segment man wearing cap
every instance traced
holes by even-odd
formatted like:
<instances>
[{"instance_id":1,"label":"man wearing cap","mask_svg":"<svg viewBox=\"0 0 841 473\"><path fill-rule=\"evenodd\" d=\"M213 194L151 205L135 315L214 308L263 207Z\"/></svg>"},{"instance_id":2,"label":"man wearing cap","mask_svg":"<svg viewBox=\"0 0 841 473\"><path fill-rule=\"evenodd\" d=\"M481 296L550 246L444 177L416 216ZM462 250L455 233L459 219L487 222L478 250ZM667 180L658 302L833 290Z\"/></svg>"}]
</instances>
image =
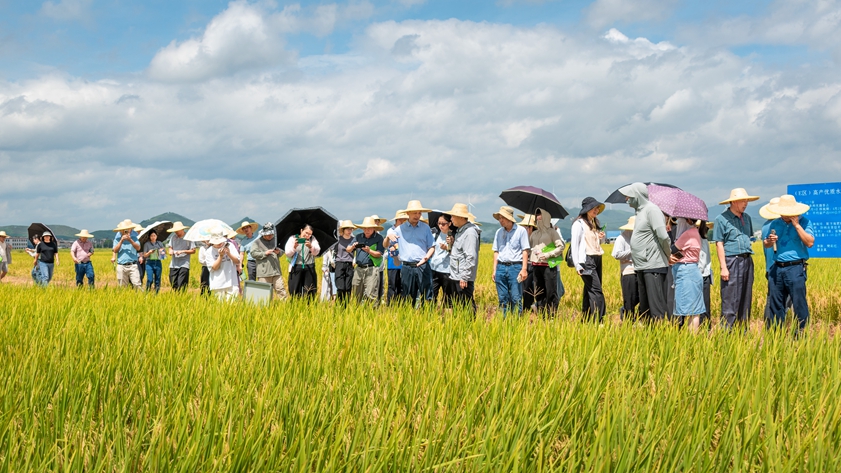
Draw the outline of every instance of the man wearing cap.
<instances>
[{"instance_id":1,"label":"man wearing cap","mask_svg":"<svg viewBox=\"0 0 841 473\"><path fill-rule=\"evenodd\" d=\"M518 316L522 313L522 283L528 276L527 267L528 263L530 246L527 232L522 226L516 225L513 208L504 206L492 216L500 223L501 228L497 230L493 243L493 270L492 277L497 289L499 306L503 311L503 317L510 310L515 310Z\"/></svg>"},{"instance_id":2,"label":"man wearing cap","mask_svg":"<svg viewBox=\"0 0 841 473\"><path fill-rule=\"evenodd\" d=\"M775 248L775 263L771 268L769 281L772 318L765 321L768 327L779 326L785 321L786 299L790 295L794 312L799 321L798 332L802 332L808 322L810 314L806 294L806 264L809 258L808 249L814 245L815 239L809 219L802 215L809 210L810 206L797 202L792 195L782 195L777 204L771 204L768 210L781 216L771 223L769 234L762 244L767 248Z\"/></svg>"},{"instance_id":3,"label":"man wearing cap","mask_svg":"<svg viewBox=\"0 0 841 473\"><path fill-rule=\"evenodd\" d=\"M402 264L401 275L403 296L411 299L413 306L418 307L424 303L428 287L424 277L424 266L434 253L434 242L430 228L426 223L421 222L421 214L432 210L424 208L418 200L411 200L404 211L407 216L408 220L396 228L394 235L399 248L399 257Z\"/></svg>"},{"instance_id":4,"label":"man wearing cap","mask_svg":"<svg viewBox=\"0 0 841 473\"><path fill-rule=\"evenodd\" d=\"M72 259L75 265L76 283L77 287L82 287L84 282L84 278L87 277L89 287L93 289L95 282L95 276L93 266L90 259L94 251L92 242L88 239L94 237L86 229L82 229L80 233L76 234L78 238L72 245L70 251Z\"/></svg>"},{"instance_id":5,"label":"man wearing cap","mask_svg":"<svg viewBox=\"0 0 841 473\"><path fill-rule=\"evenodd\" d=\"M114 230L116 233L113 244L113 252L116 257L116 276L119 288L130 284L135 289L140 289L140 276L138 268L138 252L141 248L135 230L135 225L130 220L126 219L119 224Z\"/></svg>"},{"instance_id":6,"label":"man wearing cap","mask_svg":"<svg viewBox=\"0 0 841 473\"><path fill-rule=\"evenodd\" d=\"M5 242L8 236L5 231L0 231L0 282L7 275L8 271L8 265L11 264L12 256L12 245Z\"/></svg>"},{"instance_id":7,"label":"man wearing cap","mask_svg":"<svg viewBox=\"0 0 841 473\"><path fill-rule=\"evenodd\" d=\"M184 239L185 232L190 226L184 226L182 222L178 221L166 232L172 233L168 247L168 252L171 257L170 264L169 280L174 291L185 291L189 285L190 256L196 252L195 243Z\"/></svg>"},{"instance_id":8,"label":"man wearing cap","mask_svg":"<svg viewBox=\"0 0 841 473\"><path fill-rule=\"evenodd\" d=\"M468 205L461 203L456 203L451 210L445 213L451 216L452 223L456 228L455 235L446 240L451 247L449 265L449 277L453 283L453 290L452 305L457 308L462 307L469 308L475 317L476 309L474 294L480 244L480 231L477 226L469 221Z\"/></svg>"},{"instance_id":9,"label":"man wearing cap","mask_svg":"<svg viewBox=\"0 0 841 473\"><path fill-rule=\"evenodd\" d=\"M629 206L635 209L635 221L630 243L631 255L638 286L639 300L639 316L645 321L660 321L665 319L668 308L667 295L668 291L667 282L671 241L666 226L666 218L659 207L648 199L648 188L644 183L638 182L619 189L620 193L625 196Z\"/></svg>"},{"instance_id":10,"label":"man wearing cap","mask_svg":"<svg viewBox=\"0 0 841 473\"><path fill-rule=\"evenodd\" d=\"M728 329L737 323L744 325L746 330L751 310L754 267L752 256L751 241L754 232L751 217L745 212L749 202L759 200L758 196L750 196L743 187L732 190L729 198L719 203L730 207L716 217L711 241L715 241L720 265L721 293L722 307L721 316Z\"/></svg>"},{"instance_id":11,"label":"man wearing cap","mask_svg":"<svg viewBox=\"0 0 841 473\"><path fill-rule=\"evenodd\" d=\"M352 282L352 289L357 302L371 302L376 308L379 302L378 296L379 282L379 267L382 263L382 251L384 244L384 238L377 232L383 230L372 217L367 217L355 228L362 229L363 233L356 236L354 242L347 251L355 253L355 265Z\"/></svg>"},{"instance_id":12,"label":"man wearing cap","mask_svg":"<svg viewBox=\"0 0 841 473\"><path fill-rule=\"evenodd\" d=\"M394 225L388 229L386 239L384 243L388 248L387 268L388 280L388 289L386 297L387 304L391 304L393 300L397 300L401 298L403 294L402 289L402 280L401 276L402 270L402 264L399 258L399 247L397 243L397 238L396 229L408 220L408 216L401 209L395 213Z\"/></svg>"},{"instance_id":13,"label":"man wearing cap","mask_svg":"<svg viewBox=\"0 0 841 473\"><path fill-rule=\"evenodd\" d=\"M255 233L255 232L259 226L257 222L250 222L244 221L236 231L237 234L245 236L240 242L242 261L246 261L247 256L246 271L247 279L256 280L256 271L257 263L250 254L251 244L261 236ZM274 227L272 225L272 231L274 231Z\"/></svg>"}]
</instances>

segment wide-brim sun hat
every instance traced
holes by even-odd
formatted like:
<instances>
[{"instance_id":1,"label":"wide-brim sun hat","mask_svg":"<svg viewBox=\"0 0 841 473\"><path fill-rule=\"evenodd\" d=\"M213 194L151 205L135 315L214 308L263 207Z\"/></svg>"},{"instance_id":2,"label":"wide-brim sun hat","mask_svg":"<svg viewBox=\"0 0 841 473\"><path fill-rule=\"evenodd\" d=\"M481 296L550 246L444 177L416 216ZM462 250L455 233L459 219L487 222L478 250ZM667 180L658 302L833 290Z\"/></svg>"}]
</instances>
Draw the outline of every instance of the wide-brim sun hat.
<instances>
[{"instance_id":1,"label":"wide-brim sun hat","mask_svg":"<svg viewBox=\"0 0 841 473\"><path fill-rule=\"evenodd\" d=\"M732 202L737 201L745 200L749 202L759 200L760 196L753 196L748 194L744 188L736 188L731 190L729 198L720 202L719 201L719 205L724 205Z\"/></svg>"},{"instance_id":2,"label":"wide-brim sun hat","mask_svg":"<svg viewBox=\"0 0 841 473\"><path fill-rule=\"evenodd\" d=\"M779 197L774 197L768 203L761 207L759 211L759 215L763 218L767 220L774 220L780 217L780 215L775 213L770 210L770 205L779 203Z\"/></svg>"},{"instance_id":3,"label":"wide-brim sun hat","mask_svg":"<svg viewBox=\"0 0 841 473\"><path fill-rule=\"evenodd\" d=\"M237 231L232 229L226 235L228 239L234 239L238 235Z\"/></svg>"},{"instance_id":4,"label":"wide-brim sun hat","mask_svg":"<svg viewBox=\"0 0 841 473\"><path fill-rule=\"evenodd\" d=\"M355 229L356 225L350 220L340 220L338 226L338 230L341 232L343 229L348 228Z\"/></svg>"},{"instance_id":5,"label":"wide-brim sun hat","mask_svg":"<svg viewBox=\"0 0 841 473\"><path fill-rule=\"evenodd\" d=\"M456 203L451 210L444 212L444 214L465 218L469 219L470 213L466 204L460 203Z\"/></svg>"},{"instance_id":6,"label":"wide-brim sun hat","mask_svg":"<svg viewBox=\"0 0 841 473\"><path fill-rule=\"evenodd\" d=\"M373 229L377 231L382 231L383 227L378 224L376 220L373 217L369 216L364 218L362 223L355 225L356 228L363 229L369 229L367 228Z\"/></svg>"},{"instance_id":7,"label":"wide-brim sun hat","mask_svg":"<svg viewBox=\"0 0 841 473\"><path fill-rule=\"evenodd\" d=\"M212 245L223 243L227 241L227 239L223 233L219 232L215 232L210 235L208 242Z\"/></svg>"},{"instance_id":8,"label":"wide-brim sun hat","mask_svg":"<svg viewBox=\"0 0 841 473\"><path fill-rule=\"evenodd\" d=\"M94 238L94 235L90 234L87 229L82 229L79 234L75 234L76 237L85 238Z\"/></svg>"},{"instance_id":9,"label":"wide-brim sun hat","mask_svg":"<svg viewBox=\"0 0 841 473\"><path fill-rule=\"evenodd\" d=\"M424 207L419 200L410 200L406 208L401 211L405 213L414 212L431 212L432 210Z\"/></svg>"},{"instance_id":10,"label":"wide-brim sun hat","mask_svg":"<svg viewBox=\"0 0 841 473\"><path fill-rule=\"evenodd\" d=\"M514 208L507 206L501 206L499 211L493 214L493 218L497 220L504 218L512 222L516 222L514 214Z\"/></svg>"},{"instance_id":11,"label":"wide-brim sun hat","mask_svg":"<svg viewBox=\"0 0 841 473\"><path fill-rule=\"evenodd\" d=\"M136 226L130 219L126 219L122 221L118 224L118 226L112 231L116 232L120 232L124 230L134 230Z\"/></svg>"},{"instance_id":12,"label":"wide-brim sun hat","mask_svg":"<svg viewBox=\"0 0 841 473\"><path fill-rule=\"evenodd\" d=\"M794 196L790 195L782 195L779 199L778 203L769 205L769 210L783 217L799 216L809 211L810 207L809 205L797 202Z\"/></svg>"},{"instance_id":13,"label":"wide-brim sun hat","mask_svg":"<svg viewBox=\"0 0 841 473\"><path fill-rule=\"evenodd\" d=\"M591 210L598 207L599 211L597 212L600 214L605 210L605 204L600 202L593 197L586 197L582 202L582 208L578 215L583 215L588 213Z\"/></svg>"},{"instance_id":14,"label":"wide-brim sun hat","mask_svg":"<svg viewBox=\"0 0 841 473\"><path fill-rule=\"evenodd\" d=\"M243 235L245 234L245 228L251 227L252 231L252 232L256 231L259 226L260 225L256 222L252 222L244 221L236 230L237 235L238 234Z\"/></svg>"},{"instance_id":15,"label":"wide-brim sun hat","mask_svg":"<svg viewBox=\"0 0 841 473\"><path fill-rule=\"evenodd\" d=\"M408 219L408 214L403 210L398 210L395 214L395 216L393 220Z\"/></svg>"},{"instance_id":16,"label":"wide-brim sun hat","mask_svg":"<svg viewBox=\"0 0 841 473\"><path fill-rule=\"evenodd\" d=\"M480 222L476 221L476 218L474 214L470 213L468 215L468 221L473 224L478 226L482 226L482 224Z\"/></svg>"},{"instance_id":17,"label":"wide-brim sun hat","mask_svg":"<svg viewBox=\"0 0 841 473\"><path fill-rule=\"evenodd\" d=\"M534 215L530 214L524 214L522 217L522 221L518 222L518 225L523 226L529 226L537 228L536 227L536 219Z\"/></svg>"},{"instance_id":18,"label":"wide-brim sun hat","mask_svg":"<svg viewBox=\"0 0 841 473\"><path fill-rule=\"evenodd\" d=\"M8 237L8 236L5 231L0 231L0 237Z\"/></svg>"},{"instance_id":19,"label":"wide-brim sun hat","mask_svg":"<svg viewBox=\"0 0 841 473\"><path fill-rule=\"evenodd\" d=\"M379 226L380 225L381 225L388 221L384 218L381 218L377 215L375 214L370 217L373 218Z\"/></svg>"},{"instance_id":20,"label":"wide-brim sun hat","mask_svg":"<svg viewBox=\"0 0 841 473\"><path fill-rule=\"evenodd\" d=\"M622 231L628 230L633 231L635 223L635 216L630 216L627 223L619 227L619 230L624 230Z\"/></svg>"},{"instance_id":21,"label":"wide-brim sun hat","mask_svg":"<svg viewBox=\"0 0 841 473\"><path fill-rule=\"evenodd\" d=\"M274 224L270 222L265 223L260 231L260 236L273 235L275 235L276 231L275 230Z\"/></svg>"},{"instance_id":22,"label":"wide-brim sun hat","mask_svg":"<svg viewBox=\"0 0 841 473\"><path fill-rule=\"evenodd\" d=\"M178 231L186 230L190 228L189 226L184 226L182 222L178 221L176 221L173 226L173 227L167 230L168 233L174 233Z\"/></svg>"}]
</instances>

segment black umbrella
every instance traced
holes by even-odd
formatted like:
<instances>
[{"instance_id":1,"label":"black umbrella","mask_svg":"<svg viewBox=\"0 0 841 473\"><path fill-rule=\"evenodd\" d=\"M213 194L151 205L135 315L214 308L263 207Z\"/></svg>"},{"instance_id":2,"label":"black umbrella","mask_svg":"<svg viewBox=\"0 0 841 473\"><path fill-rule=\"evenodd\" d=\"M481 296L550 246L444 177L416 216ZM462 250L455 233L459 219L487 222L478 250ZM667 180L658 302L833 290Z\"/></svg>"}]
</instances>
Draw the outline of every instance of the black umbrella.
<instances>
[{"instance_id":1,"label":"black umbrella","mask_svg":"<svg viewBox=\"0 0 841 473\"><path fill-rule=\"evenodd\" d=\"M325 249L337 242L337 234L338 219L321 207L314 207L310 208L291 209L275 224L279 247L283 247L289 237L298 234L303 227L308 224L313 228L313 235L318 242L320 247Z\"/></svg>"},{"instance_id":2,"label":"black umbrella","mask_svg":"<svg viewBox=\"0 0 841 473\"><path fill-rule=\"evenodd\" d=\"M433 210L427 213L430 228L434 229L437 228L439 217L445 213L445 212L438 210Z\"/></svg>"},{"instance_id":3,"label":"black umbrella","mask_svg":"<svg viewBox=\"0 0 841 473\"><path fill-rule=\"evenodd\" d=\"M552 218L557 218L562 219L569 215L568 211L562 206L556 196L550 192L536 187L528 186L518 186L503 191L499 197L507 204L528 214L535 214L537 209L541 208L547 211Z\"/></svg>"},{"instance_id":4,"label":"black umbrella","mask_svg":"<svg viewBox=\"0 0 841 473\"><path fill-rule=\"evenodd\" d=\"M44 232L48 232L52 233L53 241L56 241L56 236L49 227L41 223L32 223L28 228L28 240L34 244L34 238L40 238Z\"/></svg>"},{"instance_id":5,"label":"black umbrella","mask_svg":"<svg viewBox=\"0 0 841 473\"><path fill-rule=\"evenodd\" d=\"M169 221L158 221L146 227L139 235L139 243L142 250L145 243L149 241L150 235L153 232L157 234L157 241L162 242L168 237L167 230L171 229L174 224Z\"/></svg>"},{"instance_id":6,"label":"black umbrella","mask_svg":"<svg viewBox=\"0 0 841 473\"><path fill-rule=\"evenodd\" d=\"M614 204L622 204L626 203L626 199L624 195L618 189L611 193L610 196L603 202ZM676 188L680 189L676 186L670 184L658 183L646 182L645 185L648 186L652 184L665 187Z\"/></svg>"}]
</instances>

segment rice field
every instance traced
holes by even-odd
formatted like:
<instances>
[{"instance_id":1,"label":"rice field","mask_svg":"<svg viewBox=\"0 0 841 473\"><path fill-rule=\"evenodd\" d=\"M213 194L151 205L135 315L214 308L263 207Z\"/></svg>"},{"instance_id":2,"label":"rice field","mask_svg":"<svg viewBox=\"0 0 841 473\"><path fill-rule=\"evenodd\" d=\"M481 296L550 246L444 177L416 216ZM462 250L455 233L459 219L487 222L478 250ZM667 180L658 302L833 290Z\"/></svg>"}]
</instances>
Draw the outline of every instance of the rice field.
<instances>
[{"instance_id":1,"label":"rice field","mask_svg":"<svg viewBox=\"0 0 841 473\"><path fill-rule=\"evenodd\" d=\"M482 315L474 320L459 312L442 317L440 311L313 304L297 301L261 307L202 298L195 292L150 294L115 288L108 254L95 254L99 290L75 290L69 255L63 251L54 284L44 289L27 284L29 257L16 253L9 284L0 284L0 470L9 471L635 471L834 471L841 440L841 343L836 333L839 288L837 260L813 260L808 273L813 322L806 337L794 341L788 332L766 332L759 327L765 299L764 269L760 255L754 297L754 326L747 334L712 330L696 336L668 325L649 327L619 322L619 266L605 258L605 287L611 320L602 326L577 321L582 283L568 268L562 268L566 290L560 316L551 322L529 317L504 319L493 313L495 294L490 278L490 248L483 245L477 292Z\"/></svg>"}]
</instances>

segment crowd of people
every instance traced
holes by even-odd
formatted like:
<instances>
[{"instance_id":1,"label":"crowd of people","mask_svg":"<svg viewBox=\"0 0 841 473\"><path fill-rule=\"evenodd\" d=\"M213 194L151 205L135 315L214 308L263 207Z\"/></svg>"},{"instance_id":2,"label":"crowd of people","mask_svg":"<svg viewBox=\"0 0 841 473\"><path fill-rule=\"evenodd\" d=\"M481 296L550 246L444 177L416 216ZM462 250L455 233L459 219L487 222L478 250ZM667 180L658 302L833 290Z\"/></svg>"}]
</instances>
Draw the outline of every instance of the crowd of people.
<instances>
[{"instance_id":1,"label":"crowd of people","mask_svg":"<svg viewBox=\"0 0 841 473\"><path fill-rule=\"evenodd\" d=\"M321 299L344 304L351 299L374 306L402 302L416 307L439 302L446 308L460 307L476 314L474 293L479 257L481 228L465 204L457 203L434 222L425 222L422 214L432 212L415 199L395 214L392 227L382 236L385 220L376 215L365 217L360 224L341 219L336 228L337 242L323 251L309 224L281 243L273 223L246 222L226 234L221 228L199 243L184 238L189 227L177 222L167 231L169 238L152 231L142 247L138 235L143 228L126 219L116 227L111 259L119 285L140 288L145 276L147 290L160 290L164 259L169 258L169 281L173 291L187 290L192 255L198 253L201 293L228 300L241 296L243 279L268 284L275 298L317 297L316 257L322 256ZM746 326L752 306L754 226L746 210L748 203L759 199L739 187L720 203L729 207L710 222L667 215L649 199L647 185L635 183L619 189L634 212L615 240L611 256L619 261L622 298L621 317L649 322L674 319L696 331L710 316L710 292L713 280L710 240L716 244L720 276L721 318L724 327ZM503 317L532 309L548 318L554 317L565 291L559 268L562 263L574 268L583 281L581 319L602 323L606 312L602 265L606 229L597 218L606 206L593 197L586 197L572 224L568 248L547 210L540 208L516 217L514 209L505 205L492 215L501 224L494 236L492 278ZM768 283L766 322L769 327L781 325L788 308L792 308L801 331L809 320L806 286L807 260L815 240L810 222L803 214L810 208L787 195L772 199L759 212L767 221L761 231ZM54 236L46 232L34 238L28 252L34 259L32 275L38 284L47 285L60 258ZM92 235L83 229L69 251L76 270L76 284L94 286ZM5 232L0 231L0 279L5 276L12 257ZM288 277L281 273L280 254L288 259Z\"/></svg>"}]
</instances>

